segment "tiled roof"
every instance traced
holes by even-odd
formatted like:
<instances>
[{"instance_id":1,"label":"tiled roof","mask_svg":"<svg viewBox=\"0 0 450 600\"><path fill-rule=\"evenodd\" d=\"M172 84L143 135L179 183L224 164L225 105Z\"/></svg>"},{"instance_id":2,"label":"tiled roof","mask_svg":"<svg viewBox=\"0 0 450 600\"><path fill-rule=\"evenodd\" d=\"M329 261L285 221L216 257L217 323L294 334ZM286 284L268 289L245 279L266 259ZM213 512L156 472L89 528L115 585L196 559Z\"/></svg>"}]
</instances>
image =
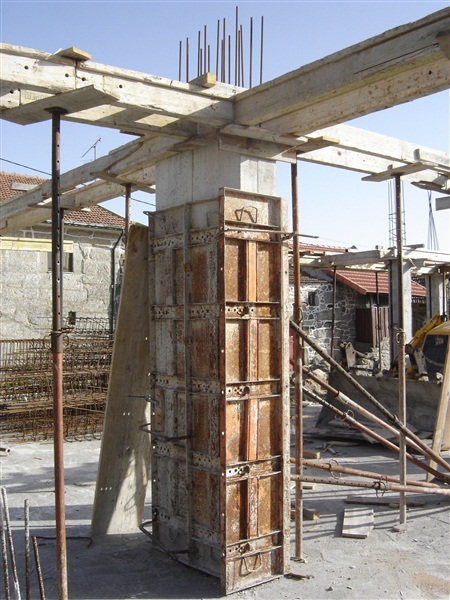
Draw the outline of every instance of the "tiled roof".
<instances>
[{"instance_id":1,"label":"tiled roof","mask_svg":"<svg viewBox=\"0 0 450 600\"><path fill-rule=\"evenodd\" d=\"M355 290L359 293L364 295L370 293L377 293L377 277L375 271L358 271L349 269L345 271L336 270L336 279L343 284ZM389 287L388 274L385 270L378 272L378 292L381 294L389 294ZM426 297L426 288L416 281L411 280L411 290L412 296L419 297ZM332 275L332 271L327 271L328 274Z\"/></svg>"},{"instance_id":2,"label":"tiled roof","mask_svg":"<svg viewBox=\"0 0 450 600\"><path fill-rule=\"evenodd\" d=\"M311 243L300 242L300 254L309 253L331 254L338 253L343 253L348 251L348 249L343 247L313 244ZM288 243L291 250L292 250L293 246L292 240Z\"/></svg>"},{"instance_id":3,"label":"tiled roof","mask_svg":"<svg viewBox=\"0 0 450 600\"><path fill-rule=\"evenodd\" d=\"M86 210L65 211L64 216L64 221L66 224L87 225L105 227L124 228L126 219L99 205L95 205ZM47 180L38 177L7 172L0 172L0 203L10 198L20 194L31 186L37 186Z\"/></svg>"}]
</instances>

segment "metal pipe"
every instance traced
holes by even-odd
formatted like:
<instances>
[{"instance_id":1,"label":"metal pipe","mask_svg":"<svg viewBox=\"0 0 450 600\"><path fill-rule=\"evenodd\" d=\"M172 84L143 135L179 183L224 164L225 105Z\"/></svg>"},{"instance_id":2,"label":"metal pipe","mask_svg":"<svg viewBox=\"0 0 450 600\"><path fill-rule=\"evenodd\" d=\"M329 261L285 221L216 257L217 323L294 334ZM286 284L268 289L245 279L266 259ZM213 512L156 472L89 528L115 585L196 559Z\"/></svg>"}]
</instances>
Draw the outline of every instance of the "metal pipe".
<instances>
[{"instance_id":1,"label":"metal pipe","mask_svg":"<svg viewBox=\"0 0 450 600\"><path fill-rule=\"evenodd\" d=\"M59 600L67 600L68 596L67 583L67 559L65 529L64 474L63 429L63 356L61 282L61 258L62 254L61 239L62 224L60 206L60 127L61 115L65 112L60 109L52 109L52 116L52 311L53 315L52 324L52 349L53 383L54 446L55 494L56 529L56 542Z\"/></svg>"},{"instance_id":2,"label":"metal pipe","mask_svg":"<svg viewBox=\"0 0 450 600\"><path fill-rule=\"evenodd\" d=\"M122 229L120 234L111 251L112 254L111 259L111 296L110 301L111 305L110 316L110 321L109 332L111 336L114 332L114 323L115 309L114 309L116 289L115 262L115 252L118 245L124 234L124 229Z\"/></svg>"},{"instance_id":3,"label":"metal pipe","mask_svg":"<svg viewBox=\"0 0 450 600\"><path fill-rule=\"evenodd\" d=\"M294 321L300 325L302 322L301 299L300 235L298 188L298 165L297 161L291 164L291 183L293 227L293 266L294 288ZM302 388L303 384L302 377L302 356L303 344L300 337L294 345L294 356L295 406L295 473L301 476L303 461L303 411L302 407L303 397ZM301 560L303 552L303 489L301 480L297 480L295 487L295 557Z\"/></svg>"},{"instance_id":4,"label":"metal pipe","mask_svg":"<svg viewBox=\"0 0 450 600\"><path fill-rule=\"evenodd\" d=\"M389 441L354 419L350 414L342 411L325 400L321 398L305 387L302 390L315 401L330 409L343 420L351 426L365 434L392 451L397 454L399 453L399 447ZM438 479L446 483L450 483L450 477L438 471L427 464L422 462L412 455L406 452L407 459L421 468L434 475Z\"/></svg>"},{"instance_id":5,"label":"metal pipe","mask_svg":"<svg viewBox=\"0 0 450 600\"><path fill-rule=\"evenodd\" d=\"M4 582L5 596L5 600L10 600L9 577L9 573L6 541L4 521L4 511L3 498L0 493L0 538L2 554L3 570Z\"/></svg>"},{"instance_id":6,"label":"metal pipe","mask_svg":"<svg viewBox=\"0 0 450 600\"><path fill-rule=\"evenodd\" d=\"M45 593L43 580L41 567L38 547L37 538L33 536L32 541L35 559L36 567L37 574L41 600L45 600Z\"/></svg>"},{"instance_id":7,"label":"metal pipe","mask_svg":"<svg viewBox=\"0 0 450 600\"><path fill-rule=\"evenodd\" d=\"M304 459L302 464L306 467L321 469L323 470L351 475L383 481L388 481L394 483L399 483L398 477L379 473L361 470L343 466L336 463L329 462L325 463L319 461L308 459ZM441 489L438 485L424 481L407 480L405 485L409 485L422 488L432 488L440 490Z\"/></svg>"},{"instance_id":8,"label":"metal pipe","mask_svg":"<svg viewBox=\"0 0 450 600\"><path fill-rule=\"evenodd\" d=\"M336 300L336 294L337 274L336 265L333 268L333 295L332 318L331 332L330 351L330 356L334 359L334 332L335 328Z\"/></svg>"},{"instance_id":9,"label":"metal pipe","mask_svg":"<svg viewBox=\"0 0 450 600\"><path fill-rule=\"evenodd\" d=\"M126 247L127 245L131 220L131 184L127 183L125 186L125 234L124 241Z\"/></svg>"},{"instance_id":10,"label":"metal pipe","mask_svg":"<svg viewBox=\"0 0 450 600\"><path fill-rule=\"evenodd\" d=\"M438 464L446 470L450 472L450 466L441 456L430 450L426 443L412 432L394 415L349 374L340 364L333 359L300 328L292 319L290 322L292 327L296 332L318 354L338 371L373 404L385 415L387 419L393 423L421 448L424 453L428 452Z\"/></svg>"},{"instance_id":11,"label":"metal pipe","mask_svg":"<svg viewBox=\"0 0 450 600\"><path fill-rule=\"evenodd\" d=\"M381 344L381 335L382 331L381 322L381 309L380 305L379 284L378 271L375 271L376 289L377 316L377 326L376 330L377 334L377 340L379 355L379 369L381 372L382 368Z\"/></svg>"},{"instance_id":12,"label":"metal pipe","mask_svg":"<svg viewBox=\"0 0 450 600\"><path fill-rule=\"evenodd\" d=\"M364 482L360 482L352 480L327 477L324 478L304 475L300 476L292 475L290 479L295 480L299 478L304 482L326 484L361 488L374 489L380 492L391 491L397 491L401 492L437 494L441 495L450 496L450 490L423 488L412 486L392 483L385 481L376 481L372 483Z\"/></svg>"},{"instance_id":13,"label":"metal pipe","mask_svg":"<svg viewBox=\"0 0 450 600\"><path fill-rule=\"evenodd\" d=\"M25 537L25 569L26 591L26 599L29 600L31 599L30 581L30 538L29 515L29 503L28 499L25 499L24 504L24 515Z\"/></svg>"},{"instance_id":14,"label":"metal pipe","mask_svg":"<svg viewBox=\"0 0 450 600\"><path fill-rule=\"evenodd\" d=\"M8 504L7 499L6 488L2 487L1 493L2 491L3 506L5 517L6 529L8 541L11 563L16 600L21 600L20 587L18 578L14 547L11 527L10 520Z\"/></svg>"},{"instance_id":15,"label":"metal pipe","mask_svg":"<svg viewBox=\"0 0 450 600\"><path fill-rule=\"evenodd\" d=\"M401 202L402 198L401 191L401 177L397 174L395 178L396 202L396 221L397 243L397 267L398 289L398 324L397 343L398 347L397 351L398 357L398 415L402 424L406 423L406 398L405 345L404 300L403 269L404 262L403 245L402 210ZM402 431L399 437L400 454L399 459L400 483L404 486L406 479L406 441L404 432ZM404 493L400 493L399 514L400 524L406 523L406 497Z\"/></svg>"},{"instance_id":16,"label":"metal pipe","mask_svg":"<svg viewBox=\"0 0 450 600\"><path fill-rule=\"evenodd\" d=\"M387 423L351 399L347 396L316 376L305 368L303 368L303 373L305 377L309 378L333 396L343 404L358 412L362 415L398 438L399 434L399 431L391 425ZM423 453L421 449L412 441L408 439L408 443L416 450Z\"/></svg>"}]
</instances>

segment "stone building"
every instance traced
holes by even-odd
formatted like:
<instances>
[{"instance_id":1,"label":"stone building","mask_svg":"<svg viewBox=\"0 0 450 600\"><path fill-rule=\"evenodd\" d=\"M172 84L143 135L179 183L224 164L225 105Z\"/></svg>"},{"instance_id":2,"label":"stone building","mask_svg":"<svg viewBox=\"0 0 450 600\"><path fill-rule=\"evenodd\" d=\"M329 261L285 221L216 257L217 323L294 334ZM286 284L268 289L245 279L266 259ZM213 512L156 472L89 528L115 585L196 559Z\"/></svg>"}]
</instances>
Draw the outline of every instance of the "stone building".
<instances>
[{"instance_id":1,"label":"stone building","mask_svg":"<svg viewBox=\"0 0 450 600\"><path fill-rule=\"evenodd\" d=\"M100 206L93 206L88 209L64 212L64 272L63 291L64 319L77 322L77 326L112 331L117 309L124 252L123 237L125 222L123 218ZM18 231L11 235L0 237L1 297L0 335L2 340L15 339L40 338L49 334L51 327L52 304L51 297L51 222L49 213L49 220ZM41 183L44 179L15 173L0 172L0 203Z\"/></svg>"},{"instance_id":2,"label":"stone building","mask_svg":"<svg viewBox=\"0 0 450 600\"><path fill-rule=\"evenodd\" d=\"M385 270L376 275L374 271L362 270L336 270L336 289L334 290L334 275L332 271L301 268L301 294L303 321L303 329L325 350L331 354L333 348L335 357L339 356L339 342L347 342L367 353L380 344L386 357L383 361L385 369L389 366L389 291L388 274ZM413 331L422 325L425 319L426 299L426 288L413 279L411 286L413 309ZM312 352L307 349L305 358L306 362L315 360ZM292 278L290 284L290 297L292 302L295 295ZM380 331L380 340L377 338Z\"/></svg>"}]
</instances>

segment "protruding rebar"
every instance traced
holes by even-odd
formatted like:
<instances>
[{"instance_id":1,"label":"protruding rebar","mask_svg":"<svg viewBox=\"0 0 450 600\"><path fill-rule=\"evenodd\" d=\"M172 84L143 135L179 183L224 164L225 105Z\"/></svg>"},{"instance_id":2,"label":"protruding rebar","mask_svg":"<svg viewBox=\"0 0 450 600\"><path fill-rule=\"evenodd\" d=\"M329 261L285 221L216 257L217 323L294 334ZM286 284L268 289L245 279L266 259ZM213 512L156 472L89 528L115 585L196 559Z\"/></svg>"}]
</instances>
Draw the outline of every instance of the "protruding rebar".
<instances>
[{"instance_id":1,"label":"protruding rebar","mask_svg":"<svg viewBox=\"0 0 450 600\"><path fill-rule=\"evenodd\" d=\"M252 70L253 48L253 17L251 17L250 20L250 37L249 64L249 88L252 88Z\"/></svg>"},{"instance_id":2,"label":"protruding rebar","mask_svg":"<svg viewBox=\"0 0 450 600\"><path fill-rule=\"evenodd\" d=\"M45 593L43 580L41 567L38 547L37 538L33 536L32 541L35 559L36 568L37 574L40 593L40 599L45 600Z\"/></svg>"},{"instance_id":3,"label":"protruding rebar","mask_svg":"<svg viewBox=\"0 0 450 600\"><path fill-rule=\"evenodd\" d=\"M24 504L24 520L25 532L25 569L26 591L26 599L29 600L31 599L30 581L30 537L29 514L29 503L28 499L25 499Z\"/></svg>"},{"instance_id":4,"label":"protruding rebar","mask_svg":"<svg viewBox=\"0 0 450 600\"><path fill-rule=\"evenodd\" d=\"M180 81L181 81L182 73L181 69L182 61L182 42L180 39L179 46L179 67L178 74L179 72L178 79Z\"/></svg>"},{"instance_id":5,"label":"protruding rebar","mask_svg":"<svg viewBox=\"0 0 450 600\"><path fill-rule=\"evenodd\" d=\"M4 582L5 596L5 600L10 600L9 577L9 569L7 551L6 539L4 521L4 512L3 497L0 493L0 535L2 555L3 568Z\"/></svg>"},{"instance_id":6,"label":"protruding rebar","mask_svg":"<svg viewBox=\"0 0 450 600\"><path fill-rule=\"evenodd\" d=\"M261 20L261 42L260 63L260 84L262 84L263 76L263 58L264 38L264 18L262 15Z\"/></svg>"},{"instance_id":7,"label":"protruding rebar","mask_svg":"<svg viewBox=\"0 0 450 600\"><path fill-rule=\"evenodd\" d=\"M21 600L20 588L17 570L14 547L11 527L7 497L6 489L4 486L1 491L2 492L3 508L5 517L6 529L8 541L11 563L11 567L13 575L13 580L16 600Z\"/></svg>"}]
</instances>

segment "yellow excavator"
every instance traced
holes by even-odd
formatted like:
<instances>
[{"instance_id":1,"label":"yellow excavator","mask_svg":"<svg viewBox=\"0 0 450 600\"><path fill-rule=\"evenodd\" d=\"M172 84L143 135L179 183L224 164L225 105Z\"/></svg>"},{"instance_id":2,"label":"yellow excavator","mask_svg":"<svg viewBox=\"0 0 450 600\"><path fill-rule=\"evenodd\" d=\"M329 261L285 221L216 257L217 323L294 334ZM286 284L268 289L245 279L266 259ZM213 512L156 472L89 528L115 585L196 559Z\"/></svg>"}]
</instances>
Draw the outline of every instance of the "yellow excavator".
<instances>
[{"instance_id":1,"label":"yellow excavator","mask_svg":"<svg viewBox=\"0 0 450 600\"><path fill-rule=\"evenodd\" d=\"M447 354L449 351L450 325L450 321L446 321L442 315L436 314L420 329L417 331L411 341L406 345L405 349L410 361L407 371L407 378L424 381L434 381L441 382Z\"/></svg>"}]
</instances>

